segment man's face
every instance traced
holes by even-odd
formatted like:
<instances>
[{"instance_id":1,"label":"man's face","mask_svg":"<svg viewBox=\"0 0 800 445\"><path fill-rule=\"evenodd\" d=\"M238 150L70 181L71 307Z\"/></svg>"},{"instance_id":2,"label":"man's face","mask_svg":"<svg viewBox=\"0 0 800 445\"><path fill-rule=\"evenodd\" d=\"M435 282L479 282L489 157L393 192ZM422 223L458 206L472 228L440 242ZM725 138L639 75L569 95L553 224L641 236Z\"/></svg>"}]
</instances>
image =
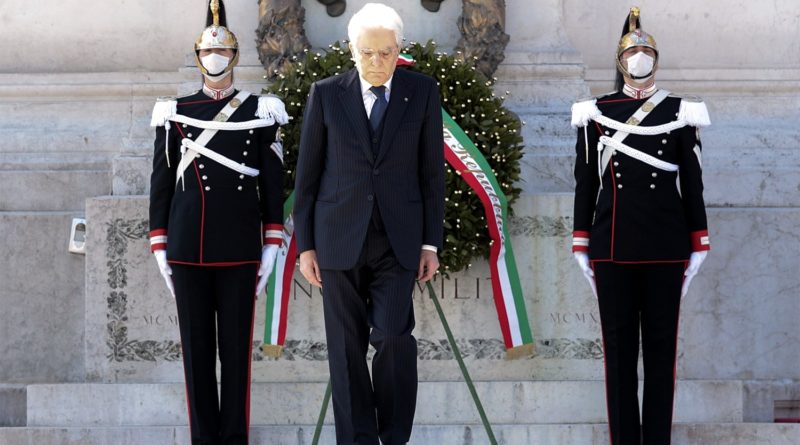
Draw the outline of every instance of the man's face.
<instances>
[{"instance_id":1,"label":"man's face","mask_svg":"<svg viewBox=\"0 0 800 445\"><path fill-rule=\"evenodd\" d=\"M223 49L217 48L212 49L201 49L199 52L199 57L203 57L212 54L216 54L227 57L230 59L234 56L234 50L227 48Z\"/></svg>"},{"instance_id":2,"label":"man's face","mask_svg":"<svg viewBox=\"0 0 800 445\"><path fill-rule=\"evenodd\" d=\"M652 48L641 46L637 46L628 49L621 54L620 58L623 66L626 70L629 69L627 62L629 58L637 53L641 52L655 59L656 57L656 52Z\"/></svg>"},{"instance_id":3,"label":"man's face","mask_svg":"<svg viewBox=\"0 0 800 445\"><path fill-rule=\"evenodd\" d=\"M393 74L396 67L397 56L399 51L396 41L394 31L382 28L370 28L363 31L355 44L351 43L350 48L358 71L361 77L373 86L379 86L385 84Z\"/></svg>"}]
</instances>

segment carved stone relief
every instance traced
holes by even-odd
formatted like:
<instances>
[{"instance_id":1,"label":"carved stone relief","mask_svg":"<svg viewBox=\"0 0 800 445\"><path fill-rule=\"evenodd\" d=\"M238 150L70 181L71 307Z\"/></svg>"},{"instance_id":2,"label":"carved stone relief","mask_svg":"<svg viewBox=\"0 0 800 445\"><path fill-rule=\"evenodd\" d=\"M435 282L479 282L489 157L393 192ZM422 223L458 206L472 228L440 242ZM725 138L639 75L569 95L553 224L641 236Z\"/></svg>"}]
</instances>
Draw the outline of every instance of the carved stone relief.
<instances>
[{"instance_id":1,"label":"carved stone relief","mask_svg":"<svg viewBox=\"0 0 800 445\"><path fill-rule=\"evenodd\" d=\"M292 57L300 54L311 46L306 36L304 28L305 10L300 4L300 0L259 0L260 12L259 26L256 31L259 59L266 70L269 78L275 77L276 71L280 70L285 66L291 63Z\"/></svg>"},{"instance_id":2,"label":"carved stone relief","mask_svg":"<svg viewBox=\"0 0 800 445\"><path fill-rule=\"evenodd\" d=\"M488 78L492 77L497 68L504 59L504 50L510 39L509 35L505 33L505 0L463 0L462 14L458 20L458 27L461 33L461 37L454 50L460 51L465 61L474 61L478 70Z\"/></svg>"},{"instance_id":3,"label":"carved stone relief","mask_svg":"<svg viewBox=\"0 0 800 445\"><path fill-rule=\"evenodd\" d=\"M510 38L505 32L505 0L462 0L462 13L457 23L461 36L455 50L461 52L463 59L475 64L481 73L490 79L504 58L504 51ZM259 57L270 78L274 77L276 72L291 62L293 56L303 57L303 50L311 47L304 30L305 10L298 0L260 0L260 23L256 31ZM344 13L346 6L346 0L317 0L324 5L329 16L336 17ZM437 12L443 0L421 0L421 5L430 12Z\"/></svg>"}]
</instances>

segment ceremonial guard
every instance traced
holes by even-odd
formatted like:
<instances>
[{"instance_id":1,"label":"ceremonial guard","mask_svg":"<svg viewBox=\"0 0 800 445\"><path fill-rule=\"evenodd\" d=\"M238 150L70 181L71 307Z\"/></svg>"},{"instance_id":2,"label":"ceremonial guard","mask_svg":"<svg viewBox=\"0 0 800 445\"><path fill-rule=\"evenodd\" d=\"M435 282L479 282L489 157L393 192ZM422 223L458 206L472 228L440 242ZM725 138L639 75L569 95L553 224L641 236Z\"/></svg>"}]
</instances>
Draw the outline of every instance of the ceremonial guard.
<instances>
[{"instance_id":1,"label":"ceremonial guard","mask_svg":"<svg viewBox=\"0 0 800 445\"><path fill-rule=\"evenodd\" d=\"M611 444L616 445L666 445L670 442L680 301L710 248L708 235L701 174L702 161L699 128L710 124L706 106L699 100L675 95L656 86L654 77L659 55L654 38L640 28L639 8L632 8L616 52L619 90L574 104L572 125L579 130L576 148L573 253L598 298L605 357L607 404ZM641 423L637 392L638 379L637 370L640 327L644 365L644 381Z\"/></svg>"},{"instance_id":2,"label":"ceremonial guard","mask_svg":"<svg viewBox=\"0 0 800 445\"><path fill-rule=\"evenodd\" d=\"M282 102L274 97L259 97L233 88L233 69L239 58L237 37L226 27L224 5L218 0L210 1L206 28L195 43L196 62L204 78L203 89L184 97L159 99L154 109L151 125L156 127L149 210L151 248L177 306L184 365L192 444L248 444L249 416L250 368L255 300L266 284L282 239L283 206L282 149L277 126L288 121ZM217 344L221 366L221 392L218 398L216 370Z\"/></svg>"}]
</instances>

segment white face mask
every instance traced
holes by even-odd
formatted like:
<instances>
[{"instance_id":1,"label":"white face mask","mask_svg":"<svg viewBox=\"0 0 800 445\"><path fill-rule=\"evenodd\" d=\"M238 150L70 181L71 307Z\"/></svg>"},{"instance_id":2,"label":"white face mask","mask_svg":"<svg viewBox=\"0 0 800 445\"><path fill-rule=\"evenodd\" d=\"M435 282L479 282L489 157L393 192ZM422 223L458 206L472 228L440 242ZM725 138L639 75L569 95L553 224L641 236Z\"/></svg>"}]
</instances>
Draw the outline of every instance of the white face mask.
<instances>
[{"instance_id":1,"label":"white face mask","mask_svg":"<svg viewBox=\"0 0 800 445\"><path fill-rule=\"evenodd\" d=\"M638 52L627 59L627 72L633 77L637 79L641 79L651 74L653 70L655 59L643 52Z\"/></svg>"},{"instance_id":2,"label":"white face mask","mask_svg":"<svg viewBox=\"0 0 800 445\"><path fill-rule=\"evenodd\" d=\"M225 76L210 76L212 75L219 74L223 72L228 66L230 62L230 58L214 53L212 53L207 55L200 58L202 64L204 68L208 71L209 75L208 77L219 77L221 78Z\"/></svg>"}]
</instances>

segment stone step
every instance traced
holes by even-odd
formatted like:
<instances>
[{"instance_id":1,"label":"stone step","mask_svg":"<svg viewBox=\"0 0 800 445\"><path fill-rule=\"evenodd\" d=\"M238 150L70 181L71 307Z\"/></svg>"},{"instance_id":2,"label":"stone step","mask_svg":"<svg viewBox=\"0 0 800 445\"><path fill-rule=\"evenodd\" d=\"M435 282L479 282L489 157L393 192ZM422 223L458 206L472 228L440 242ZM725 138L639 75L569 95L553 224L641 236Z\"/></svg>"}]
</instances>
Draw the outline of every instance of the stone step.
<instances>
[{"instance_id":1,"label":"stone step","mask_svg":"<svg viewBox=\"0 0 800 445\"><path fill-rule=\"evenodd\" d=\"M162 384L56 384L30 385L27 389L27 426L88 426L181 425L186 423L185 393L183 383ZM508 424L604 423L606 418L606 404L603 381L493 381L476 383L477 390L491 421ZM308 424L316 422L326 383L255 383L251 392L251 417L253 424L264 425ZM727 381L678 381L675 418L679 422L741 422L743 418L743 391L741 382ZM416 423L434 425L467 424L480 421L465 383L457 382L421 382L418 394ZM329 411L326 422L332 423L332 416Z\"/></svg>"},{"instance_id":2,"label":"stone step","mask_svg":"<svg viewBox=\"0 0 800 445\"><path fill-rule=\"evenodd\" d=\"M130 445L180 445L189 443L188 428L183 426L145 427L130 426L105 428L48 427L0 428L0 445L105 445L109 444ZM740 423L677 423L673 426L672 445L795 445L800 443L800 424ZM606 426L601 424L575 424L561 425L539 424L519 425L495 424L491 427L499 445L608 445L608 431ZM415 425L409 444L420 445L472 445L489 443L485 430L481 425L471 424L450 425ZM308 445L312 440L315 428L312 424L300 425L272 426L252 426L250 444L288 445ZM335 441L333 426L323 426L319 444L324 445L333 445Z\"/></svg>"}]
</instances>

